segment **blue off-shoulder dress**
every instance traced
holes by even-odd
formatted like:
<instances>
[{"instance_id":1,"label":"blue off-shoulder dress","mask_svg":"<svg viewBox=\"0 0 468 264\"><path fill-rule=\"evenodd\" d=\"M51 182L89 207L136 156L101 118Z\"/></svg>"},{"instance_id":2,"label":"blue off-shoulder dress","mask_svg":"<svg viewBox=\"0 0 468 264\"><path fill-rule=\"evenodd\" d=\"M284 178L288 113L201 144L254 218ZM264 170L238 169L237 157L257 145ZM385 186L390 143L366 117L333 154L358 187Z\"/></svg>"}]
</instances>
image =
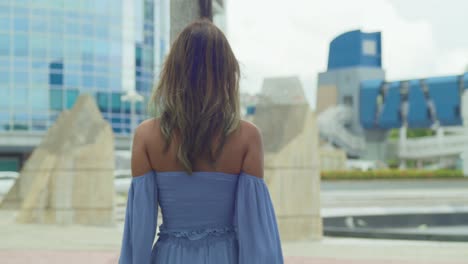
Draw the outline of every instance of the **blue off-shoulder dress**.
<instances>
[{"instance_id":1,"label":"blue off-shoulder dress","mask_svg":"<svg viewBox=\"0 0 468 264\"><path fill-rule=\"evenodd\" d=\"M274 210L267 187L263 179L242 172L238 175L218 172L194 172L191 176L184 172L161 172L151 171L141 176L134 177L129 190L122 247L119 264L278 264L283 263L282 250ZM157 223L158 205L161 207L163 222L159 228L158 239L154 244Z\"/></svg>"}]
</instances>

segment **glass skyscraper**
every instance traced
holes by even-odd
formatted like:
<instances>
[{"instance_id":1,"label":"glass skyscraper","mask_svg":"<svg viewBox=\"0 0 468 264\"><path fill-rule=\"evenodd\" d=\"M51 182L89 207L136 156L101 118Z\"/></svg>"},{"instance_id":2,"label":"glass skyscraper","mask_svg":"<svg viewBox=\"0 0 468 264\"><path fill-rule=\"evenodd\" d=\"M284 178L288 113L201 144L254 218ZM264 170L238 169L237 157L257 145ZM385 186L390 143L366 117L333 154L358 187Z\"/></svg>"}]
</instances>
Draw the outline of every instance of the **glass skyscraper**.
<instances>
[{"instance_id":1,"label":"glass skyscraper","mask_svg":"<svg viewBox=\"0 0 468 264\"><path fill-rule=\"evenodd\" d=\"M168 47L169 39L169 0L1 0L0 5L0 133L20 131L46 131L63 110L71 108L80 94L88 93L93 95L105 119L109 121L116 134L128 134L130 130L130 104L120 99L126 90L136 89L144 98L148 98L162 59ZM146 118L146 102L137 103L136 111L139 121Z\"/></svg>"}]
</instances>

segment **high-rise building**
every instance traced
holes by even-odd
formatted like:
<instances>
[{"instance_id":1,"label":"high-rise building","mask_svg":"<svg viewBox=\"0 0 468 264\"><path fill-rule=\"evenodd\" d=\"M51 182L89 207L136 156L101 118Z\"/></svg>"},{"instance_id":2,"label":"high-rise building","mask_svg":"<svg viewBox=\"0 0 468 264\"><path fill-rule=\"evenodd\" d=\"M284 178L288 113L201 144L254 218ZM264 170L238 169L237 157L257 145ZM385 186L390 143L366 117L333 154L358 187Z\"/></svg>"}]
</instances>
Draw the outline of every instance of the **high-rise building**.
<instances>
[{"instance_id":1,"label":"high-rise building","mask_svg":"<svg viewBox=\"0 0 468 264\"><path fill-rule=\"evenodd\" d=\"M385 72L382 66L382 53L381 32L366 33L359 30L355 30L338 35L330 44L327 71L318 74L316 111L320 114L325 113L318 117L320 133L329 142L346 150L349 156L372 157L382 157L385 150L383 144L386 134L380 131L363 131L360 122L358 113L361 105L365 103L359 101L361 82L365 80L380 79L385 78Z\"/></svg>"},{"instance_id":2,"label":"high-rise building","mask_svg":"<svg viewBox=\"0 0 468 264\"><path fill-rule=\"evenodd\" d=\"M109 121L117 136L128 137L130 130L130 103L122 101L121 97L126 91L135 89L147 100L164 55L168 49L169 37L169 0L17 0L13 1L0 1L0 171L4 167L13 168L11 157L20 157L33 148L62 111L71 108L80 94L87 93L93 95L105 119ZM139 121L146 118L146 100L136 104L136 114Z\"/></svg>"}]
</instances>

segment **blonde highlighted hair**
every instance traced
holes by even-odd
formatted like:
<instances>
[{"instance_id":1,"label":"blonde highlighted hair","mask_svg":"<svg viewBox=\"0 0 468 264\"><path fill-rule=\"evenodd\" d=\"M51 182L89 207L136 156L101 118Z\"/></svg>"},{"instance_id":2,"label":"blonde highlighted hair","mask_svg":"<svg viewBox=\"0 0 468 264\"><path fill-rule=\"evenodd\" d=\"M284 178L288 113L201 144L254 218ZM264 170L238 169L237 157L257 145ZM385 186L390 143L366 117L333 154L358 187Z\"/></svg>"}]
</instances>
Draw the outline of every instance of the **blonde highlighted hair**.
<instances>
[{"instance_id":1,"label":"blonde highlighted hair","mask_svg":"<svg viewBox=\"0 0 468 264\"><path fill-rule=\"evenodd\" d=\"M193 171L195 159L204 159L214 165L226 141L226 137L238 127L240 122L239 91L239 83L240 71L238 62L224 34L213 23L206 19L201 19L187 26L180 34L174 42L164 64L159 81L150 101L150 107L155 110L155 115L160 117L160 127L165 140L164 150L167 152L174 136L177 135L180 143L177 153L177 160L190 175ZM213 148L215 139L218 143L216 149Z\"/></svg>"}]
</instances>

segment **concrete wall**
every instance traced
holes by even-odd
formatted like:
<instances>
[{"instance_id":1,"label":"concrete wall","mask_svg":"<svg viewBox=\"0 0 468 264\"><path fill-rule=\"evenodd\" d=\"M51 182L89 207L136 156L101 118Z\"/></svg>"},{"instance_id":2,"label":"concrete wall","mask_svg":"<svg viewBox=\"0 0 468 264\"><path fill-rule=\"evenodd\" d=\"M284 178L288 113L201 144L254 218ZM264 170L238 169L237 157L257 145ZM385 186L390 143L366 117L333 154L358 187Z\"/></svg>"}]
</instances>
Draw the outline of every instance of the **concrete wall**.
<instances>
[{"instance_id":1,"label":"concrete wall","mask_svg":"<svg viewBox=\"0 0 468 264\"><path fill-rule=\"evenodd\" d=\"M332 106L336 106L338 102L338 94L337 87L334 85L322 85L317 88L316 114L320 114L323 111Z\"/></svg>"}]
</instances>

